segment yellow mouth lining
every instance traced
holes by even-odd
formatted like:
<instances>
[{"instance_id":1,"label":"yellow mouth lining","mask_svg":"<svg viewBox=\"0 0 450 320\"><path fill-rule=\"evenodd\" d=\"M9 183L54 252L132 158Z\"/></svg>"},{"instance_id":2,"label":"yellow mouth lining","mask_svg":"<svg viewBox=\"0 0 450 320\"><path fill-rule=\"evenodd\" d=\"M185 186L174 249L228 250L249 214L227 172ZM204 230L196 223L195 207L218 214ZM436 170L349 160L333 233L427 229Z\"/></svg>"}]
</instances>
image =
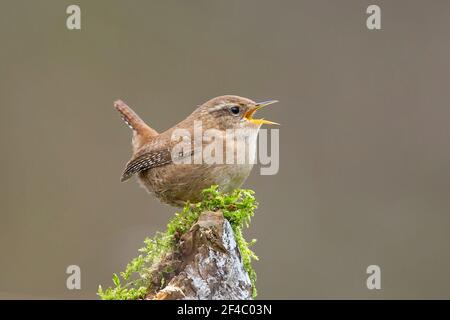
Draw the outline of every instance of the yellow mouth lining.
<instances>
[{"instance_id":1,"label":"yellow mouth lining","mask_svg":"<svg viewBox=\"0 0 450 320\"><path fill-rule=\"evenodd\" d=\"M279 125L279 123L278 123L263 119L254 119L253 116L256 111L262 108L267 106L279 102L276 100L272 100L263 102L255 104L255 107L246 112L244 116L245 119L255 124L262 125L262 124L266 124Z\"/></svg>"}]
</instances>

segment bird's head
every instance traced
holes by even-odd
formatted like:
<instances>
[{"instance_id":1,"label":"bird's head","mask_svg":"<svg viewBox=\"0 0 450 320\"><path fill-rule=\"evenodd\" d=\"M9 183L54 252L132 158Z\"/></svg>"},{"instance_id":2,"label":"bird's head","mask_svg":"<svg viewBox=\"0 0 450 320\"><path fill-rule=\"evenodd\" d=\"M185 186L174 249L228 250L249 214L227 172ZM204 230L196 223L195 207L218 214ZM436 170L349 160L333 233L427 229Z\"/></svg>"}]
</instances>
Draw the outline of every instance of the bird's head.
<instances>
[{"instance_id":1,"label":"bird's head","mask_svg":"<svg viewBox=\"0 0 450 320\"><path fill-rule=\"evenodd\" d=\"M266 106L276 103L276 100L272 100L261 102L256 102L246 98L232 95L226 95L213 98L197 108L192 115L197 120L201 120L203 128L223 130L230 129L259 129L264 124L277 124L277 123L263 119L257 119L253 118L256 111Z\"/></svg>"}]
</instances>

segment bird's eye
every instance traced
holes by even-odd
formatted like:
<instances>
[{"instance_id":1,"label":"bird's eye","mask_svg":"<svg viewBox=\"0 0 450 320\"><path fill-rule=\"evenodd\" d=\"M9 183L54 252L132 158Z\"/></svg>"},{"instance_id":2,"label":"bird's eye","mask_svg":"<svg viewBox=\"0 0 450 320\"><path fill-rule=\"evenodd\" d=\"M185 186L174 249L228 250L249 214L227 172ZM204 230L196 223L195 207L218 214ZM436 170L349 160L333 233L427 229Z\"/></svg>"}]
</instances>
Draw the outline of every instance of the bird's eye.
<instances>
[{"instance_id":1,"label":"bird's eye","mask_svg":"<svg viewBox=\"0 0 450 320\"><path fill-rule=\"evenodd\" d=\"M235 115L238 115L240 112L240 107L238 106L233 106L230 108L230 112Z\"/></svg>"}]
</instances>

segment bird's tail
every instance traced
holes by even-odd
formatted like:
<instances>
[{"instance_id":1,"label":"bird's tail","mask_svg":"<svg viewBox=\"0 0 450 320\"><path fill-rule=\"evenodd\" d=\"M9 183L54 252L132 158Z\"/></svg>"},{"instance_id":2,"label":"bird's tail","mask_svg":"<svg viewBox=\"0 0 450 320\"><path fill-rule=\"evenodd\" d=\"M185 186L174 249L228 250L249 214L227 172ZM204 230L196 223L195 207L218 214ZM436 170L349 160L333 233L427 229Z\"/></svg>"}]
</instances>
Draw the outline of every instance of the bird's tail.
<instances>
[{"instance_id":1,"label":"bird's tail","mask_svg":"<svg viewBox=\"0 0 450 320\"><path fill-rule=\"evenodd\" d=\"M114 106L121 115L124 122L134 131L133 138L133 146L135 150L136 150L146 142L152 138L158 135L158 132L147 125L130 107L121 100L114 101Z\"/></svg>"},{"instance_id":2,"label":"bird's tail","mask_svg":"<svg viewBox=\"0 0 450 320\"><path fill-rule=\"evenodd\" d=\"M121 115L124 121L131 129L136 131L140 134L146 134L150 133L156 136L158 133L147 125L132 109L121 100L118 100L113 103L116 109Z\"/></svg>"}]
</instances>

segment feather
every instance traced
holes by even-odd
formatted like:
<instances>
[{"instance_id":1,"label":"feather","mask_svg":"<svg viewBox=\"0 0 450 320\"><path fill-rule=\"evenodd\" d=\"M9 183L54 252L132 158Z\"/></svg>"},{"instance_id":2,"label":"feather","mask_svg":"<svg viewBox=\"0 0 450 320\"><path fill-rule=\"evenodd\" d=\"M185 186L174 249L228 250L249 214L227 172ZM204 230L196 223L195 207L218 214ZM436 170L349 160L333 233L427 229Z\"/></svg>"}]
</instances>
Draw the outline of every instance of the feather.
<instances>
[{"instance_id":1,"label":"feather","mask_svg":"<svg viewBox=\"0 0 450 320\"><path fill-rule=\"evenodd\" d=\"M129 179L133 175L140 172L156 167L171 163L172 162L170 150L164 149L162 150L157 150L145 153L140 155L133 159L128 162L124 171L122 175L121 180L123 182Z\"/></svg>"}]
</instances>

